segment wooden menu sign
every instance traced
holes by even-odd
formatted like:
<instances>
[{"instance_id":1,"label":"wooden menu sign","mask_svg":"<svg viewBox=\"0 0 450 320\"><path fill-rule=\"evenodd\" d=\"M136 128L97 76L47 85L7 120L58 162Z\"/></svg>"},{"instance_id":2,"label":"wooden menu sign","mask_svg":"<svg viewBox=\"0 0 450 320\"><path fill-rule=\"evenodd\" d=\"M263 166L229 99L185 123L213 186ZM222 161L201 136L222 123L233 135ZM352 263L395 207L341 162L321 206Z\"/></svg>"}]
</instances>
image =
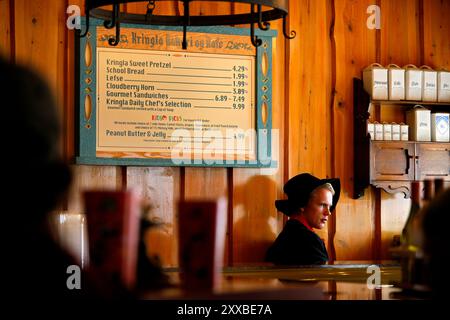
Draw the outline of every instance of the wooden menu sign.
<instances>
[{"instance_id":1,"label":"wooden menu sign","mask_svg":"<svg viewBox=\"0 0 450 320\"><path fill-rule=\"evenodd\" d=\"M100 21L94 20L96 26L88 36L78 40L79 102L79 127L77 163L116 165L152 165L269 167L274 165L271 153L271 56L273 32L265 32L259 35L264 44L257 48L252 45L247 30L240 28L188 28L188 50L181 50L182 32L175 28L151 28L140 25L124 25L121 29L121 40L118 46L110 46L107 41L115 32L100 26Z\"/></svg>"}]
</instances>

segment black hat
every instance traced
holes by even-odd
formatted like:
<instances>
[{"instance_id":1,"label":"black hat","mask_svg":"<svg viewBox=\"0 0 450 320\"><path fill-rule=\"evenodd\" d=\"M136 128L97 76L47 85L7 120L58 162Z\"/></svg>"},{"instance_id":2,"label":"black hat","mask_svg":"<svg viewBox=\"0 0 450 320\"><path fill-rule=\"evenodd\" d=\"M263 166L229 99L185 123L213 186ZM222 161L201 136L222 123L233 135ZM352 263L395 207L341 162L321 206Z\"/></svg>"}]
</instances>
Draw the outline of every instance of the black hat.
<instances>
[{"instance_id":1,"label":"black hat","mask_svg":"<svg viewBox=\"0 0 450 320\"><path fill-rule=\"evenodd\" d=\"M309 199L311 192L318 187L327 183L331 184L335 192L330 210L333 211L337 204L340 194L340 181L338 178L330 179L320 179L308 173L302 173L292 178L284 185L283 189L284 193L288 196L288 200L276 200L275 205L278 210L289 216L300 208L305 207Z\"/></svg>"}]
</instances>

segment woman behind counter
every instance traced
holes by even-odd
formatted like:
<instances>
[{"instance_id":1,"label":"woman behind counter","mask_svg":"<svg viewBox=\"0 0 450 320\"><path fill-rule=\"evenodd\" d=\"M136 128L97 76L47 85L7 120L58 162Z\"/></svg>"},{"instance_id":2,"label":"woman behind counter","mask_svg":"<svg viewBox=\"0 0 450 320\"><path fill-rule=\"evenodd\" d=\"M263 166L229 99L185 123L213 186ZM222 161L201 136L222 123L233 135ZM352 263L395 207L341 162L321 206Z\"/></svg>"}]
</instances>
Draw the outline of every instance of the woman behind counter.
<instances>
[{"instance_id":1,"label":"woman behind counter","mask_svg":"<svg viewBox=\"0 0 450 320\"><path fill-rule=\"evenodd\" d=\"M328 254L324 242L312 229L322 229L325 225L331 213L335 208L340 196L340 179L320 179L308 173L304 173L291 178L285 185L283 189L288 197L288 200L276 200L275 205L277 209L290 217L284 228L275 241L268 250L266 256L266 261L279 265L299 265L322 264L328 262Z\"/></svg>"}]
</instances>

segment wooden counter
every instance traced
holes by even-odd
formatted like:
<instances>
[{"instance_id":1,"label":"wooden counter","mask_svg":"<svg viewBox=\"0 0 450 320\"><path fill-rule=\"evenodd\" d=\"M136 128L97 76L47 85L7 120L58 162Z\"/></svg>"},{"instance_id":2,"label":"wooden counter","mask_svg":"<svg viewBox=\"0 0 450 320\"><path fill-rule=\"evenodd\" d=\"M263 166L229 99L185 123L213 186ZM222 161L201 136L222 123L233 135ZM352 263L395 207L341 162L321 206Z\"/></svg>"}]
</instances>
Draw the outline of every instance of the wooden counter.
<instances>
[{"instance_id":1,"label":"wooden counter","mask_svg":"<svg viewBox=\"0 0 450 320\"><path fill-rule=\"evenodd\" d=\"M175 286L161 290L148 292L142 295L142 299L223 299L284 300L388 300L395 299L393 293L402 291L393 284L399 283L401 275L400 264L390 261L378 264L365 262L341 262L330 265L300 266L290 266L282 267L265 265L253 266L241 266L224 268L220 284L213 290L208 292L191 290L182 290L179 286L179 274L176 268L164 270ZM371 264L380 267L381 284L375 288L369 288L366 281L374 272L366 272Z\"/></svg>"}]
</instances>

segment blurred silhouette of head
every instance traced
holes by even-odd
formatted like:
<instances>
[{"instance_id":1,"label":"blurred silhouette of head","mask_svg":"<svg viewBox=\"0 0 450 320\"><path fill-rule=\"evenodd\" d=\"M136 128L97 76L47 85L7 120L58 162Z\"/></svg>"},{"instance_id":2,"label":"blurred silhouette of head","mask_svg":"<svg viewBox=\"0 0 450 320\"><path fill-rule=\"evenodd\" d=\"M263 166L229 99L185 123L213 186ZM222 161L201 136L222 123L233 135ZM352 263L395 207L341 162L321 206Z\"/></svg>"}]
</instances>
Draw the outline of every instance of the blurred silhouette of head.
<instances>
[{"instance_id":1,"label":"blurred silhouette of head","mask_svg":"<svg viewBox=\"0 0 450 320\"><path fill-rule=\"evenodd\" d=\"M58 203L67 192L71 179L69 168L63 161L60 152L59 144L61 137L61 130L57 110L50 89L42 78L27 68L8 63L0 59L0 88L2 119L1 133L5 175L3 192L4 206L10 207L2 216L2 238L4 239L3 256L8 263L4 265L7 276L2 283L4 291L11 297L33 296L38 298L78 296L82 291L67 290L67 268L74 263L73 259L57 245L51 236L48 227L49 213L57 207Z\"/></svg>"},{"instance_id":2,"label":"blurred silhouette of head","mask_svg":"<svg viewBox=\"0 0 450 320\"><path fill-rule=\"evenodd\" d=\"M47 212L55 208L56 204L66 192L70 182L70 172L67 166L62 161L59 148L61 130L57 111L53 97L49 88L42 78L29 69L8 63L0 59L0 95L2 99L2 135L4 160L8 171L8 177L6 181L7 199L12 202L12 206L26 214L26 220L30 224L43 222ZM25 219L17 212L7 218L16 219Z\"/></svg>"}]
</instances>

